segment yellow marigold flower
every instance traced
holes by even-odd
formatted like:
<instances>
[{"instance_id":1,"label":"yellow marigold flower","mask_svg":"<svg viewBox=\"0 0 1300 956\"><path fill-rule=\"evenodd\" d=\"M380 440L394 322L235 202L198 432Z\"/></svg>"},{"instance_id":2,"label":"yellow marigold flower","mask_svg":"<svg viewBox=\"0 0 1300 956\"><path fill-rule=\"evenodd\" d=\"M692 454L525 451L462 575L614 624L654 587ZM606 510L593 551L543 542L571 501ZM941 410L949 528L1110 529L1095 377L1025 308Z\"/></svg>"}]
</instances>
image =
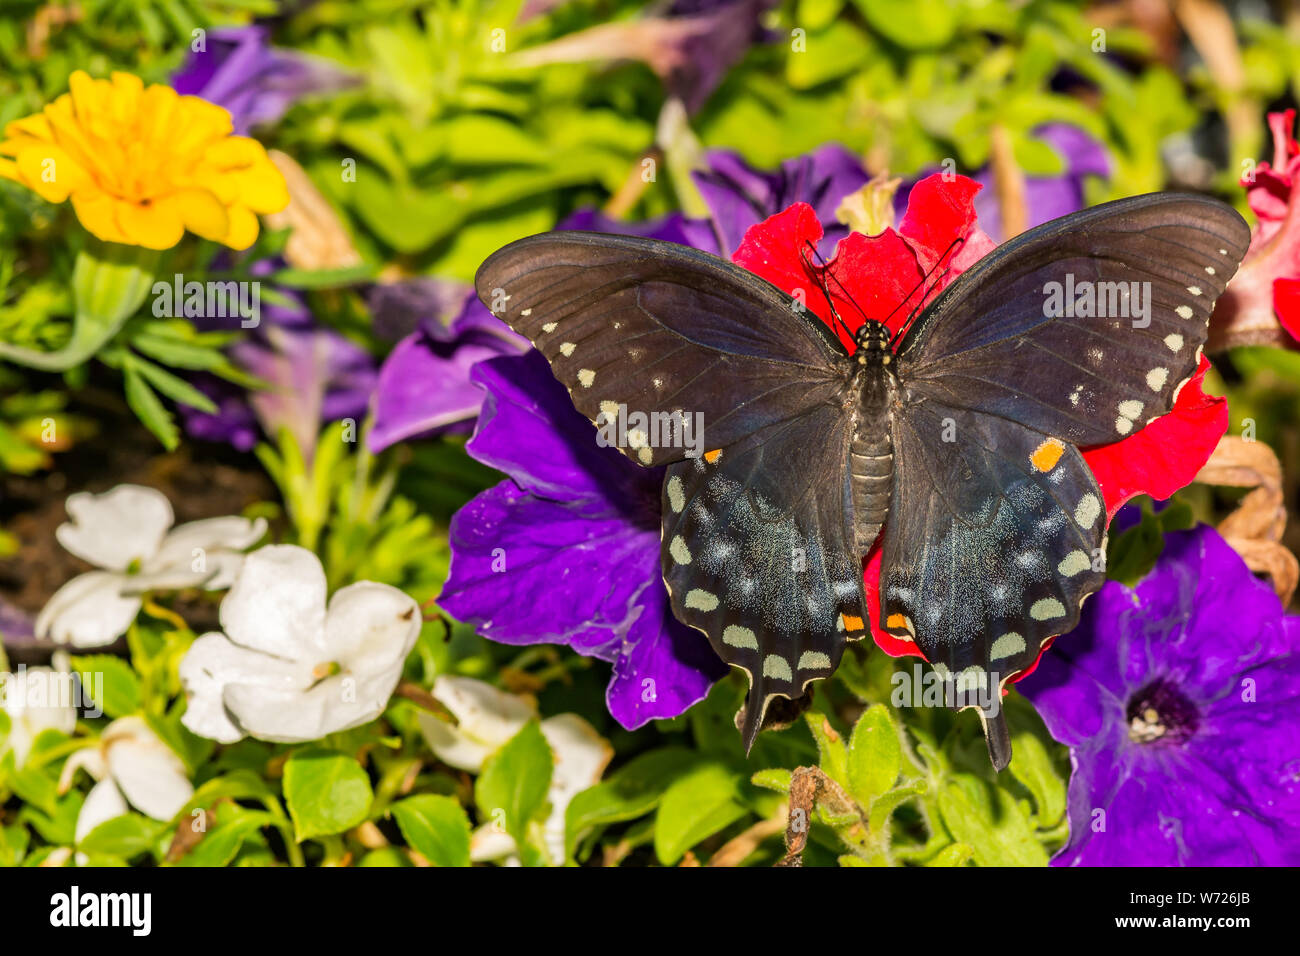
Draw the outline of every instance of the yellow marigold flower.
<instances>
[{"instance_id":1,"label":"yellow marigold flower","mask_svg":"<svg viewBox=\"0 0 1300 956\"><path fill-rule=\"evenodd\" d=\"M259 142L233 134L230 112L195 96L181 96L163 84L144 87L141 80L131 74L113 73L111 80L96 80L78 70L69 79L70 90L36 114L7 123L0 145L0 176L29 187L51 203L70 199L79 220L88 231L102 240L159 249L172 248L187 230L235 249L247 249L260 231L256 214L278 212L289 204L286 183Z\"/></svg>"}]
</instances>

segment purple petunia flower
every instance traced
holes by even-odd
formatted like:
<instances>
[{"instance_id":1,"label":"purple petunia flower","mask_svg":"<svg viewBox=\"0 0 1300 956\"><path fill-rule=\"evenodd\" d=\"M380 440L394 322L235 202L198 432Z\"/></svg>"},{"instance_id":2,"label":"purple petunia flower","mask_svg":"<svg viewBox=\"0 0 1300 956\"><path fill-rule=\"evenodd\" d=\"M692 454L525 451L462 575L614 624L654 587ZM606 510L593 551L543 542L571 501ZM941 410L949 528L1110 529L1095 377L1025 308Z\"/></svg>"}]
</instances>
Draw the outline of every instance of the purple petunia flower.
<instances>
[{"instance_id":1,"label":"purple petunia flower","mask_svg":"<svg viewBox=\"0 0 1300 956\"><path fill-rule=\"evenodd\" d=\"M324 60L269 46L269 31L262 25L210 29L205 39L206 50L191 52L183 68L172 77L172 86L180 94L198 96L225 108L231 113L235 132L245 136L254 125L277 122L297 100L307 94L337 91L356 84L358 79Z\"/></svg>"},{"instance_id":2,"label":"purple petunia flower","mask_svg":"<svg viewBox=\"0 0 1300 956\"><path fill-rule=\"evenodd\" d=\"M1164 552L1152 571L1132 590L1111 581L1085 606L1080 626L1061 639L1019 688L1035 705L1053 736L1070 747L1073 772L1069 786L1070 841L1052 861L1057 865L1294 865L1300 862L1300 659L1294 652L1300 639L1300 618L1285 615L1277 597L1212 528L1167 534Z\"/></svg>"},{"instance_id":3,"label":"purple petunia flower","mask_svg":"<svg viewBox=\"0 0 1300 956\"><path fill-rule=\"evenodd\" d=\"M372 401L374 419L368 440L369 447L376 453L396 442L446 431L469 430L483 402L483 391L470 380L470 371L480 362L497 356L518 354L530 347L527 340L513 332L470 293L458 317L449 326L432 316L422 321L419 328L396 345L381 367Z\"/></svg>"},{"instance_id":4,"label":"purple petunia flower","mask_svg":"<svg viewBox=\"0 0 1300 956\"><path fill-rule=\"evenodd\" d=\"M813 208L824 229L822 251L829 259L837 242L848 235L849 229L836 218L836 210L843 199L866 184L870 178L856 155L837 143L828 143L809 154L786 161L775 172L761 172L749 166L736 154L718 149L707 154L708 168L694 173L693 178L710 212L709 221L715 231L719 248L706 250L728 258L736 251L748 229L797 202L805 202Z\"/></svg>"},{"instance_id":5,"label":"purple petunia flower","mask_svg":"<svg viewBox=\"0 0 1300 956\"><path fill-rule=\"evenodd\" d=\"M562 643L582 654L614 664L607 692L608 711L624 726L632 730L652 719L674 717L702 698L726 669L703 636L674 619L659 567L660 493L664 470L638 467L613 448L597 446L593 425L576 410L539 352L495 358L476 365L470 378L487 391L476 431L466 448L474 458L506 473L510 478L478 495L456 514L449 529L453 563L438 603L452 616L475 625L483 636L506 644Z\"/></svg>"}]
</instances>

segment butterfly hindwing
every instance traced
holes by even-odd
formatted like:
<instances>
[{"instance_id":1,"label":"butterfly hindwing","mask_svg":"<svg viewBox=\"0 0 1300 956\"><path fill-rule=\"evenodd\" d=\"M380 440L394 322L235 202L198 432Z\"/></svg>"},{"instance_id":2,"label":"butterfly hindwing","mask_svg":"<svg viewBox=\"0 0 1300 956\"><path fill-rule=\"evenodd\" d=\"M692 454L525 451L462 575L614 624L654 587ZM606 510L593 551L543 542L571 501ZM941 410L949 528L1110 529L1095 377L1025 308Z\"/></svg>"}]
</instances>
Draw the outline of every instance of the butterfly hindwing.
<instances>
[{"instance_id":1,"label":"butterfly hindwing","mask_svg":"<svg viewBox=\"0 0 1300 956\"><path fill-rule=\"evenodd\" d=\"M747 671L752 684L742 730L747 748L752 742L773 695L799 698L810 681L830 676L840 659L845 641L864 637L865 610L860 559L854 551L852 506L848 475L850 426L841 406L825 405L799 417L764 428L714 455L669 466L663 490L662 565L675 616L706 634L720 658Z\"/></svg>"},{"instance_id":2,"label":"butterfly hindwing","mask_svg":"<svg viewBox=\"0 0 1300 956\"><path fill-rule=\"evenodd\" d=\"M919 318L899 346L899 378L924 387L926 394L955 406L1004 417L1081 446L1116 442L1171 409L1179 388L1196 372L1213 305L1236 270L1249 242L1249 230L1239 215L1225 204L1195 196L1157 193L1103 204L1036 228L997 248L956 280Z\"/></svg>"},{"instance_id":3,"label":"butterfly hindwing","mask_svg":"<svg viewBox=\"0 0 1300 956\"><path fill-rule=\"evenodd\" d=\"M950 672L961 686L993 695L1003 681L1033 665L1045 640L1076 625L1082 600L1102 585L1106 516L1100 490L1077 447L1010 421L906 395L893 427L897 468L889 527L884 538L881 582L881 625L893 634L912 640L943 677Z\"/></svg>"},{"instance_id":4,"label":"butterfly hindwing","mask_svg":"<svg viewBox=\"0 0 1300 956\"><path fill-rule=\"evenodd\" d=\"M556 377L568 388L576 408L596 423L623 420L626 427L608 432L622 452L644 466L681 461L691 441L664 441L662 433L677 427L672 416L704 431L697 452L725 447L771 422L785 420L824 401L843 387L844 350L820 321L801 311L795 300L753 274L726 261L683 246L635 237L560 231L519 240L494 253L479 269L475 283L480 299L546 356Z\"/></svg>"}]
</instances>

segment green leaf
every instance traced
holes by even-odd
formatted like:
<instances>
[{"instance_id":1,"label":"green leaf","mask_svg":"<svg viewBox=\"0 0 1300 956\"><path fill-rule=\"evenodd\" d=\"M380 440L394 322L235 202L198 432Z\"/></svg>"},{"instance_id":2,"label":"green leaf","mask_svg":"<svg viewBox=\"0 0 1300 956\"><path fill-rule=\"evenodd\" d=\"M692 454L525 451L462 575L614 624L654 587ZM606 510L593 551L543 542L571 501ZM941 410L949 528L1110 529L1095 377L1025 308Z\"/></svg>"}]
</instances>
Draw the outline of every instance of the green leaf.
<instances>
[{"instance_id":1,"label":"green leaf","mask_svg":"<svg viewBox=\"0 0 1300 956\"><path fill-rule=\"evenodd\" d=\"M954 839L971 847L975 860L982 866L1046 866L1048 861L1046 852L1035 836L1016 800L1004 790L972 774L957 774L942 786L939 794L938 805L945 826Z\"/></svg>"},{"instance_id":2,"label":"green leaf","mask_svg":"<svg viewBox=\"0 0 1300 956\"><path fill-rule=\"evenodd\" d=\"M658 806L664 793L672 783L700 761L698 756L681 748L666 748L639 755L607 779L575 795L566 809L566 855L571 860L579 842L594 828L635 819L651 812Z\"/></svg>"},{"instance_id":3,"label":"green leaf","mask_svg":"<svg viewBox=\"0 0 1300 956\"><path fill-rule=\"evenodd\" d=\"M955 867L963 865L973 858L975 852L968 845L961 843L955 843L947 846L924 864L928 867Z\"/></svg>"},{"instance_id":4,"label":"green leaf","mask_svg":"<svg viewBox=\"0 0 1300 956\"><path fill-rule=\"evenodd\" d=\"M71 656L71 667L80 679L83 693L89 694L97 707L110 718L117 718L137 713L141 707L141 691L139 679L133 670L120 658L110 655Z\"/></svg>"},{"instance_id":5,"label":"green leaf","mask_svg":"<svg viewBox=\"0 0 1300 956\"><path fill-rule=\"evenodd\" d=\"M891 41L910 50L942 47L950 41L957 30L957 5L947 0L855 0L856 5L873 28Z\"/></svg>"},{"instance_id":6,"label":"green leaf","mask_svg":"<svg viewBox=\"0 0 1300 956\"><path fill-rule=\"evenodd\" d=\"M915 780L904 784L876 798L872 804L868 816L870 833L879 834L883 831L894 811L905 802L915 797L925 794L928 788L925 780Z\"/></svg>"},{"instance_id":7,"label":"green leaf","mask_svg":"<svg viewBox=\"0 0 1300 956\"><path fill-rule=\"evenodd\" d=\"M435 865L446 867L468 867L470 863L470 823L465 811L456 800L448 796L429 794L419 794L393 804L391 810L407 843Z\"/></svg>"},{"instance_id":8,"label":"green leaf","mask_svg":"<svg viewBox=\"0 0 1300 956\"><path fill-rule=\"evenodd\" d=\"M141 305L149 293L160 257L159 252L138 247L90 239L77 257L73 273L73 287L76 310L71 340L58 351L41 352L0 342L0 359L48 371L63 371L83 363L107 343L123 324Z\"/></svg>"},{"instance_id":9,"label":"green leaf","mask_svg":"<svg viewBox=\"0 0 1300 956\"><path fill-rule=\"evenodd\" d=\"M771 768L754 773L751 777L751 783L756 786L782 793L788 793L792 782L792 771L781 768Z\"/></svg>"},{"instance_id":10,"label":"green leaf","mask_svg":"<svg viewBox=\"0 0 1300 956\"><path fill-rule=\"evenodd\" d=\"M820 756L820 769L847 790L850 786L848 772L848 751L842 736L831 725L825 714L818 711L808 711L805 715L805 719L817 744Z\"/></svg>"},{"instance_id":11,"label":"green leaf","mask_svg":"<svg viewBox=\"0 0 1300 956\"><path fill-rule=\"evenodd\" d=\"M518 846L523 847L528 824L544 805L553 770L553 756L537 721L532 719L517 734L486 760L475 786L475 799L482 817L498 823L514 838Z\"/></svg>"},{"instance_id":12,"label":"green leaf","mask_svg":"<svg viewBox=\"0 0 1300 956\"><path fill-rule=\"evenodd\" d=\"M179 444L179 432L170 415L156 395L150 388L137 369L129 366L124 369L125 375L125 394L128 405L141 421L159 440L168 451L174 450Z\"/></svg>"},{"instance_id":13,"label":"green leaf","mask_svg":"<svg viewBox=\"0 0 1300 956\"><path fill-rule=\"evenodd\" d=\"M126 353L125 367L136 370L154 387L168 397L180 403L209 414L215 414L218 408L209 397L192 385L175 375L148 361Z\"/></svg>"},{"instance_id":14,"label":"green leaf","mask_svg":"<svg viewBox=\"0 0 1300 956\"><path fill-rule=\"evenodd\" d=\"M283 269L268 277L268 281L274 281L277 285L292 288L309 290L343 288L362 283L373 281L375 274L374 266L362 263L357 265L328 269Z\"/></svg>"},{"instance_id":15,"label":"green leaf","mask_svg":"<svg viewBox=\"0 0 1300 956\"><path fill-rule=\"evenodd\" d=\"M97 826L78 843L78 850L88 854L104 854L129 859L144 853L152 853L168 825L164 822L154 821L135 812L130 812L105 821Z\"/></svg>"},{"instance_id":16,"label":"green leaf","mask_svg":"<svg viewBox=\"0 0 1300 956\"><path fill-rule=\"evenodd\" d=\"M863 808L869 807L874 800L891 789L898 777L901 767L901 748L897 731L884 704L874 704L862 714L852 732L848 755L849 792Z\"/></svg>"},{"instance_id":17,"label":"green leaf","mask_svg":"<svg viewBox=\"0 0 1300 956\"><path fill-rule=\"evenodd\" d=\"M233 804L224 804L215 812L216 823L189 852L176 861L175 865L189 867L225 867L234 859L248 837L263 827L275 826L277 820L269 812L252 810ZM186 821L181 826L189 825Z\"/></svg>"},{"instance_id":18,"label":"green leaf","mask_svg":"<svg viewBox=\"0 0 1300 956\"><path fill-rule=\"evenodd\" d=\"M284 793L298 842L314 837L339 833L359 824L366 818L373 796L369 779L363 767L353 757L339 752L317 748L298 750L286 761L283 782Z\"/></svg>"},{"instance_id":19,"label":"green leaf","mask_svg":"<svg viewBox=\"0 0 1300 956\"><path fill-rule=\"evenodd\" d=\"M707 763L692 770L672 784L662 796L656 817L654 833L654 848L659 861L665 865L673 865L694 845L720 831L745 816L748 811L741 799L739 774L722 764Z\"/></svg>"}]
</instances>

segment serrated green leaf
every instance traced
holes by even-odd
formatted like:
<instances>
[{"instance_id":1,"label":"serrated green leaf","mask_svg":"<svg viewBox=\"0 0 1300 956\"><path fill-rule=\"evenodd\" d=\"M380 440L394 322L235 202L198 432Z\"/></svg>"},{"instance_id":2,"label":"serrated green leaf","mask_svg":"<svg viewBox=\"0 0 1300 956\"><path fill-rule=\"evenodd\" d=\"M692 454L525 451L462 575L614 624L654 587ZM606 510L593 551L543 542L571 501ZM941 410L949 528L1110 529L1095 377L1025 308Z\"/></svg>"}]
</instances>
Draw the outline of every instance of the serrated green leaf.
<instances>
[{"instance_id":1,"label":"serrated green leaf","mask_svg":"<svg viewBox=\"0 0 1300 956\"><path fill-rule=\"evenodd\" d=\"M971 774L957 774L942 786L937 803L945 826L955 840L969 845L977 862L983 866L1046 866L1048 861L1046 852L1036 838L1016 800L1005 791ZM972 797L974 788L989 788L987 806Z\"/></svg>"}]
</instances>

